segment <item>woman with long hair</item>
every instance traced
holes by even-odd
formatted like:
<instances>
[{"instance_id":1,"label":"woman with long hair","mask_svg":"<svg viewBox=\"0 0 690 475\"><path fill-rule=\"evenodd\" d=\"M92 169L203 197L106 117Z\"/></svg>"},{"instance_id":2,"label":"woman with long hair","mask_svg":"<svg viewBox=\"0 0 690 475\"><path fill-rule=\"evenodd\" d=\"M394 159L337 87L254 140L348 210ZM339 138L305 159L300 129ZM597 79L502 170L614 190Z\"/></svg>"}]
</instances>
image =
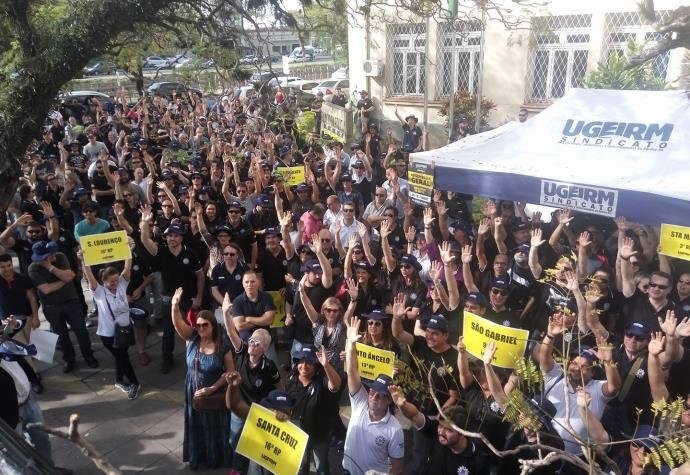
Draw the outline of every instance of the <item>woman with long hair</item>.
<instances>
[{"instance_id":1,"label":"woman with long hair","mask_svg":"<svg viewBox=\"0 0 690 475\"><path fill-rule=\"evenodd\" d=\"M228 340L223 338L223 334L212 312L204 309L198 313L194 329L183 320L179 305L183 292L183 288L178 288L172 298L172 323L179 336L187 342L186 352L187 370L185 385L185 414L183 450L183 461L188 462L191 469L196 469L203 465L209 468L230 467L232 456L229 440L230 434L227 409L199 411L193 408L194 395L210 395L218 391L224 392L225 382L224 372L234 371L234 363Z\"/></svg>"},{"instance_id":2,"label":"woman with long hair","mask_svg":"<svg viewBox=\"0 0 690 475\"><path fill-rule=\"evenodd\" d=\"M129 399L135 399L138 395L141 387L130 361L128 353L128 347L114 347L116 325L130 325L130 309L127 294L127 288L131 273L132 259L126 259L124 269L120 274L117 268L108 265L100 270L98 280L94 275L90 267L83 262L83 251L78 252L89 287L93 294L93 298L98 310L98 325L97 332L104 346L114 356L116 373L115 387L127 393Z\"/></svg>"},{"instance_id":3,"label":"woman with long hair","mask_svg":"<svg viewBox=\"0 0 690 475\"><path fill-rule=\"evenodd\" d=\"M361 314L362 318L366 319L366 327L361 342L370 346L389 351L393 351L398 358L401 354L401 350L399 344L392 336L391 321L389 317L380 309L375 309L370 312Z\"/></svg>"},{"instance_id":4,"label":"woman with long hair","mask_svg":"<svg viewBox=\"0 0 690 475\"><path fill-rule=\"evenodd\" d=\"M340 355L345 348L346 330L343 320L343 308L341 303L336 297L329 297L323 302L320 313L316 311L306 291L305 285L306 279L306 274L300 282L299 287L300 298L313 325L314 345L317 349L324 347L329 361L339 372L343 373L343 364Z\"/></svg>"}]
</instances>

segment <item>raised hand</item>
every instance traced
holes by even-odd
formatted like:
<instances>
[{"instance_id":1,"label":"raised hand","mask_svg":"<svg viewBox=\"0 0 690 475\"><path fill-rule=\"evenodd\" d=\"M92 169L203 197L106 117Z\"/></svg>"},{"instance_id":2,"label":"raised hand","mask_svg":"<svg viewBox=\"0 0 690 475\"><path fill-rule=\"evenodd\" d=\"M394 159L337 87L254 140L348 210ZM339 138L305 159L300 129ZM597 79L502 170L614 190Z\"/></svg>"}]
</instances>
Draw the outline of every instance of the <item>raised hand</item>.
<instances>
[{"instance_id":1,"label":"raised hand","mask_svg":"<svg viewBox=\"0 0 690 475\"><path fill-rule=\"evenodd\" d=\"M627 221L625 217L621 216L617 216L614 220L618 229L618 230L623 232L627 230L629 226Z\"/></svg>"},{"instance_id":2,"label":"raised hand","mask_svg":"<svg viewBox=\"0 0 690 475\"><path fill-rule=\"evenodd\" d=\"M387 218L381 222L379 232L382 239L386 239L391 233L391 218Z\"/></svg>"},{"instance_id":3,"label":"raised hand","mask_svg":"<svg viewBox=\"0 0 690 475\"><path fill-rule=\"evenodd\" d=\"M560 313L554 313L550 318L549 316L549 321L547 329L547 334L554 336L559 335L565 332L566 328L564 315Z\"/></svg>"},{"instance_id":4,"label":"raised hand","mask_svg":"<svg viewBox=\"0 0 690 475\"><path fill-rule=\"evenodd\" d=\"M478 229L478 235L488 235L491 229L491 223L490 219L485 217L486 218L482 218L479 224Z\"/></svg>"},{"instance_id":5,"label":"raised hand","mask_svg":"<svg viewBox=\"0 0 690 475\"><path fill-rule=\"evenodd\" d=\"M390 385L388 388L393 402L396 406L402 406L406 400L403 392L398 386L394 385Z\"/></svg>"},{"instance_id":6,"label":"raised hand","mask_svg":"<svg viewBox=\"0 0 690 475\"><path fill-rule=\"evenodd\" d=\"M320 349L317 352L317 356L318 360L322 367L325 367L328 363L329 362L325 346L322 345Z\"/></svg>"},{"instance_id":7,"label":"raised hand","mask_svg":"<svg viewBox=\"0 0 690 475\"><path fill-rule=\"evenodd\" d=\"M531 238L530 242L531 246L532 247L536 248L540 246L546 241L542 239L542 232L541 228L536 228L532 229L531 234Z\"/></svg>"},{"instance_id":8,"label":"raised hand","mask_svg":"<svg viewBox=\"0 0 690 475\"><path fill-rule=\"evenodd\" d=\"M579 236L577 240L578 244L582 247L587 247L591 245L592 243L591 236L589 232L587 231L583 231Z\"/></svg>"},{"instance_id":9,"label":"raised hand","mask_svg":"<svg viewBox=\"0 0 690 475\"><path fill-rule=\"evenodd\" d=\"M393 317L402 317L406 316L406 309L405 305L406 295L403 293L398 293L394 298L392 307Z\"/></svg>"},{"instance_id":10,"label":"raised hand","mask_svg":"<svg viewBox=\"0 0 690 475\"><path fill-rule=\"evenodd\" d=\"M496 213L497 208L496 207L496 203L492 200L488 200L483 204L482 208L482 212L485 217L492 218Z\"/></svg>"},{"instance_id":11,"label":"raised hand","mask_svg":"<svg viewBox=\"0 0 690 475\"><path fill-rule=\"evenodd\" d=\"M650 355L657 356L664 351L666 337L663 332L652 332L650 341L648 345L648 352Z\"/></svg>"},{"instance_id":12,"label":"raised hand","mask_svg":"<svg viewBox=\"0 0 690 475\"><path fill-rule=\"evenodd\" d=\"M366 226L362 222L358 223L357 230L358 234L363 242L364 242L364 240L368 238L368 230Z\"/></svg>"},{"instance_id":13,"label":"raised hand","mask_svg":"<svg viewBox=\"0 0 690 475\"><path fill-rule=\"evenodd\" d=\"M439 215L439 216L447 214L448 210L446 203L444 201L440 201L442 202L437 203L436 208Z\"/></svg>"},{"instance_id":14,"label":"raised hand","mask_svg":"<svg viewBox=\"0 0 690 475\"><path fill-rule=\"evenodd\" d=\"M148 223L153 217L153 213L150 205L148 204L143 204L140 206L141 218L142 223L144 222Z\"/></svg>"},{"instance_id":15,"label":"raised hand","mask_svg":"<svg viewBox=\"0 0 690 475\"><path fill-rule=\"evenodd\" d=\"M627 260L632 256L637 254L637 251L634 250L634 243L633 239L629 237L624 237L622 244L619 249L619 253L622 259Z\"/></svg>"},{"instance_id":16,"label":"raised hand","mask_svg":"<svg viewBox=\"0 0 690 475\"><path fill-rule=\"evenodd\" d=\"M679 337L686 337L690 336L690 318L687 317L678 323L676 328L675 335Z\"/></svg>"},{"instance_id":17,"label":"raised hand","mask_svg":"<svg viewBox=\"0 0 690 475\"><path fill-rule=\"evenodd\" d=\"M433 216L433 212L431 208L425 208L423 211L423 222L425 226L431 226L436 218Z\"/></svg>"},{"instance_id":18,"label":"raised hand","mask_svg":"<svg viewBox=\"0 0 690 475\"><path fill-rule=\"evenodd\" d=\"M405 217L406 216L412 216L413 212L414 212L414 208L411 202L408 201L408 202L403 205L403 209Z\"/></svg>"},{"instance_id":19,"label":"raised hand","mask_svg":"<svg viewBox=\"0 0 690 475\"><path fill-rule=\"evenodd\" d=\"M416 234L416 228L413 226L409 226L406 232L405 231L405 236L408 242L413 243L414 243Z\"/></svg>"},{"instance_id":20,"label":"raised hand","mask_svg":"<svg viewBox=\"0 0 690 475\"><path fill-rule=\"evenodd\" d=\"M461 259L463 264L471 264L471 263L473 259L472 249L471 245L464 245L462 249Z\"/></svg>"},{"instance_id":21,"label":"raised hand","mask_svg":"<svg viewBox=\"0 0 690 475\"><path fill-rule=\"evenodd\" d=\"M358 341L361 337L359 332L360 322L360 318L356 317L357 316L352 316L349 320L347 325L346 338L353 342Z\"/></svg>"},{"instance_id":22,"label":"raised hand","mask_svg":"<svg viewBox=\"0 0 690 475\"><path fill-rule=\"evenodd\" d=\"M182 287L178 287L173 295L171 299L171 303L174 307L175 306L179 305L181 298L183 294L183 289Z\"/></svg>"},{"instance_id":23,"label":"raised hand","mask_svg":"<svg viewBox=\"0 0 690 475\"><path fill-rule=\"evenodd\" d=\"M430 264L429 275L431 276L432 280L437 281L439 280L443 269L442 263L439 261L432 261L431 266Z\"/></svg>"},{"instance_id":24,"label":"raised hand","mask_svg":"<svg viewBox=\"0 0 690 475\"><path fill-rule=\"evenodd\" d=\"M542 221L542 213L539 211L535 211L532 215L532 223L541 223Z\"/></svg>"},{"instance_id":25,"label":"raised hand","mask_svg":"<svg viewBox=\"0 0 690 475\"><path fill-rule=\"evenodd\" d=\"M292 213L289 211L287 211L283 213L282 214L279 221L280 225L284 227L290 226L290 225L292 221Z\"/></svg>"},{"instance_id":26,"label":"raised hand","mask_svg":"<svg viewBox=\"0 0 690 475\"><path fill-rule=\"evenodd\" d=\"M483 355L482 359L485 365L490 365L494 358L495 354L497 350L497 347L494 341L489 341L486 346Z\"/></svg>"},{"instance_id":27,"label":"raised hand","mask_svg":"<svg viewBox=\"0 0 690 475\"><path fill-rule=\"evenodd\" d=\"M670 337L675 336L676 330L678 323L675 312L671 310L667 310L665 317L663 320L658 316L658 322L660 327L664 334Z\"/></svg>"},{"instance_id":28,"label":"raised hand","mask_svg":"<svg viewBox=\"0 0 690 475\"><path fill-rule=\"evenodd\" d=\"M322 252L323 250L323 245L320 238L318 234L314 234L312 237L312 247L315 253L318 254Z\"/></svg>"},{"instance_id":29,"label":"raised hand","mask_svg":"<svg viewBox=\"0 0 690 475\"><path fill-rule=\"evenodd\" d=\"M347 290L351 300L356 301L358 297L359 293L359 287L357 283L351 278L350 278L346 280Z\"/></svg>"},{"instance_id":30,"label":"raised hand","mask_svg":"<svg viewBox=\"0 0 690 475\"><path fill-rule=\"evenodd\" d=\"M603 363L610 363L613 359L614 345L610 344L604 339L596 339L597 346L596 353L597 358Z\"/></svg>"},{"instance_id":31,"label":"raised hand","mask_svg":"<svg viewBox=\"0 0 690 475\"><path fill-rule=\"evenodd\" d=\"M155 183L158 188L159 189L163 191L168 189L167 184L164 182L166 181L159 181Z\"/></svg>"},{"instance_id":32,"label":"raised hand","mask_svg":"<svg viewBox=\"0 0 690 475\"><path fill-rule=\"evenodd\" d=\"M444 265L451 265L454 259L451 252L451 245L449 241L443 241L439 247L440 256Z\"/></svg>"},{"instance_id":33,"label":"raised hand","mask_svg":"<svg viewBox=\"0 0 690 475\"><path fill-rule=\"evenodd\" d=\"M357 236L354 234L350 234L348 238L348 250L354 249L354 248L357 243Z\"/></svg>"},{"instance_id":34,"label":"raised hand","mask_svg":"<svg viewBox=\"0 0 690 475\"><path fill-rule=\"evenodd\" d=\"M578 279L575 272L571 271L564 272L564 276L566 284L566 288L571 292L576 292L579 288L579 284Z\"/></svg>"},{"instance_id":35,"label":"raised hand","mask_svg":"<svg viewBox=\"0 0 690 475\"><path fill-rule=\"evenodd\" d=\"M229 294L226 291L223 301L222 306L222 310L223 314L227 314L232 308L232 305Z\"/></svg>"},{"instance_id":36,"label":"raised hand","mask_svg":"<svg viewBox=\"0 0 690 475\"><path fill-rule=\"evenodd\" d=\"M559 209L557 216L559 225L565 226L569 224L574 218L575 217L571 215L571 210L567 209L561 209L560 211Z\"/></svg>"}]
</instances>

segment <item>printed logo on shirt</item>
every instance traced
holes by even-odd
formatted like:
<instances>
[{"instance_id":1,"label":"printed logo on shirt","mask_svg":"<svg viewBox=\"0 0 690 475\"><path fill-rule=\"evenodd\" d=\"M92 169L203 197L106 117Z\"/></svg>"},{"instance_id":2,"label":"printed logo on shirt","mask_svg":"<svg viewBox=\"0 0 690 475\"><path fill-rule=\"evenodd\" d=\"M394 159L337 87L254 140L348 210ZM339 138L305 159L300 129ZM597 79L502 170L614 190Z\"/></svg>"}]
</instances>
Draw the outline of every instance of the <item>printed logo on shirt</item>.
<instances>
[{"instance_id":1,"label":"printed logo on shirt","mask_svg":"<svg viewBox=\"0 0 690 475\"><path fill-rule=\"evenodd\" d=\"M182 262L184 265L188 265L190 262L189 258L185 258L187 257L183 258Z\"/></svg>"},{"instance_id":2,"label":"printed logo on shirt","mask_svg":"<svg viewBox=\"0 0 690 475\"><path fill-rule=\"evenodd\" d=\"M385 446L387 440L384 436L380 435L375 438L375 444L380 447Z\"/></svg>"}]
</instances>

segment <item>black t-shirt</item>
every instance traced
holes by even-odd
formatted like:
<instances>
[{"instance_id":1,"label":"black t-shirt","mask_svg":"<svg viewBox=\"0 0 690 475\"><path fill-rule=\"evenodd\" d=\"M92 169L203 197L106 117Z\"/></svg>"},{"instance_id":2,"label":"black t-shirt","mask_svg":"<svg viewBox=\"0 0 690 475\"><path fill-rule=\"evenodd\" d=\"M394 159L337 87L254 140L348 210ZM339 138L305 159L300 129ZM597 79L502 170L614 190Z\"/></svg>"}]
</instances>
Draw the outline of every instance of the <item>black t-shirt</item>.
<instances>
[{"instance_id":1,"label":"black t-shirt","mask_svg":"<svg viewBox=\"0 0 690 475\"><path fill-rule=\"evenodd\" d=\"M269 311L277 310L271 296L266 291L260 291L255 302L250 300L246 293L239 294L233 301L232 312L233 318L241 316L250 317L258 317L262 316ZM270 324L262 327L256 326L250 330L241 331L240 335L243 340L247 340L255 329L260 328L270 329Z\"/></svg>"},{"instance_id":2,"label":"black t-shirt","mask_svg":"<svg viewBox=\"0 0 690 475\"><path fill-rule=\"evenodd\" d=\"M25 316L31 316L32 310L27 295L27 291L34 288L30 279L25 275L14 272L14 278L10 283L3 278L0 278L0 306L2 309L2 314L3 318L10 315Z\"/></svg>"},{"instance_id":3,"label":"black t-shirt","mask_svg":"<svg viewBox=\"0 0 690 475\"><path fill-rule=\"evenodd\" d=\"M293 301L293 309L295 333L294 338L301 343L313 343L313 338L312 323L307 314L302 303L298 292L296 290ZM312 304L315 309L320 309L324 301L333 294L333 286L327 290L320 281L318 285L311 287L306 287L306 292Z\"/></svg>"},{"instance_id":4,"label":"black t-shirt","mask_svg":"<svg viewBox=\"0 0 690 475\"><path fill-rule=\"evenodd\" d=\"M291 376L286 385L286 391L295 402L291 412L291 420L309 434L311 441L316 442L324 440L329 434L333 425L335 411L337 411L337 393L332 393L328 388L327 380L319 370L310 384L304 386L296 376Z\"/></svg>"},{"instance_id":5,"label":"black t-shirt","mask_svg":"<svg viewBox=\"0 0 690 475\"><path fill-rule=\"evenodd\" d=\"M427 415L434 415L438 413L427 386L428 370L433 366L437 369L432 372L432 383L441 406L448 400L448 394L450 390L459 391L459 373L457 365L457 350L451 346L441 353L437 353L429 348L424 337L416 336L410 349L413 356L412 368L416 374L424 383L421 389L411 389L405 396L418 407L420 411Z\"/></svg>"},{"instance_id":6,"label":"black t-shirt","mask_svg":"<svg viewBox=\"0 0 690 475\"><path fill-rule=\"evenodd\" d=\"M249 404L253 402L257 402L266 397L270 391L276 389L276 385L280 382L280 374L275 363L264 355L262 356L260 361L255 367L251 367L246 344L243 343L241 348L234 353L235 366L241 377L240 391L245 402Z\"/></svg>"},{"instance_id":7,"label":"black t-shirt","mask_svg":"<svg viewBox=\"0 0 690 475\"><path fill-rule=\"evenodd\" d=\"M649 296L636 289L635 293L630 297L624 300L622 310L622 317L620 320L621 325L619 329L622 331L629 323L637 322L644 324L653 331L659 331L658 318L664 319L668 310L675 310L675 304L669 300L666 305L657 310L653 307L649 301Z\"/></svg>"},{"instance_id":8,"label":"black t-shirt","mask_svg":"<svg viewBox=\"0 0 690 475\"><path fill-rule=\"evenodd\" d=\"M197 296L197 287L196 272L201 270L201 263L195 253L186 247L183 247L181 251L177 256L173 255L167 247L158 246L158 252L153 260L156 264L157 268L162 270L161 274L163 283L163 295L172 296L178 287L184 288L183 298L191 299Z\"/></svg>"},{"instance_id":9,"label":"black t-shirt","mask_svg":"<svg viewBox=\"0 0 690 475\"><path fill-rule=\"evenodd\" d=\"M237 244L242 249L244 256L247 261L250 261L251 257L251 251L252 245L256 243L257 241L254 230L250 224L244 220L241 220L237 226L227 223L230 228L231 241Z\"/></svg>"},{"instance_id":10,"label":"black t-shirt","mask_svg":"<svg viewBox=\"0 0 690 475\"><path fill-rule=\"evenodd\" d=\"M112 191L113 189L108 182L107 178L105 176L95 172L91 180L92 186L95 190L104 191ZM111 195L96 196L96 200L99 205L104 206L110 206L114 203L115 199L115 195L114 193Z\"/></svg>"},{"instance_id":11,"label":"black t-shirt","mask_svg":"<svg viewBox=\"0 0 690 475\"><path fill-rule=\"evenodd\" d=\"M437 434L439 421L425 417L425 426L419 430L433 440L430 454L429 463L427 464L425 473L429 475L453 475L462 474L473 475L477 474L482 475L488 475L490 472L490 467L487 458L480 452L472 439L467 439L467 448L461 453L456 453L439 443Z\"/></svg>"},{"instance_id":12,"label":"black t-shirt","mask_svg":"<svg viewBox=\"0 0 690 475\"><path fill-rule=\"evenodd\" d=\"M229 272L224 262L220 262L212 269L211 278L212 279L211 286L218 287L218 291L224 296L227 292L232 302L237 297L244 292L242 281L243 274L249 269L245 264L238 264L233 272Z\"/></svg>"},{"instance_id":13,"label":"black t-shirt","mask_svg":"<svg viewBox=\"0 0 690 475\"><path fill-rule=\"evenodd\" d=\"M260 252L257 259L257 263L258 271L262 273L262 277L264 285L263 288L267 291L276 291L286 287L285 276L287 272L288 266L285 250L281 247L276 257L267 249Z\"/></svg>"}]
</instances>

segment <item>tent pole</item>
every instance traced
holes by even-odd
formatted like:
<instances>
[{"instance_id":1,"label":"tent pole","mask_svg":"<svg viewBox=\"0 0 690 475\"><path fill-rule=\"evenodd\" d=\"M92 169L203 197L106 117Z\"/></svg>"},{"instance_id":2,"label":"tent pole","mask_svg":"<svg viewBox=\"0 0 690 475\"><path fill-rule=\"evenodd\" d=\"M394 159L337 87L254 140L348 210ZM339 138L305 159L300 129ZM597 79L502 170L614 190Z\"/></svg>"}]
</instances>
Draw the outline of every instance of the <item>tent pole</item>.
<instances>
[{"instance_id":1,"label":"tent pole","mask_svg":"<svg viewBox=\"0 0 690 475\"><path fill-rule=\"evenodd\" d=\"M424 82L424 94L423 117L423 123L425 127L428 125L428 100L429 102L428 93L429 77L428 73L429 69L429 62L428 58L429 54L429 41L430 21L430 17L431 16L427 15L426 20L426 33L425 48L424 69L425 73Z\"/></svg>"}]
</instances>

